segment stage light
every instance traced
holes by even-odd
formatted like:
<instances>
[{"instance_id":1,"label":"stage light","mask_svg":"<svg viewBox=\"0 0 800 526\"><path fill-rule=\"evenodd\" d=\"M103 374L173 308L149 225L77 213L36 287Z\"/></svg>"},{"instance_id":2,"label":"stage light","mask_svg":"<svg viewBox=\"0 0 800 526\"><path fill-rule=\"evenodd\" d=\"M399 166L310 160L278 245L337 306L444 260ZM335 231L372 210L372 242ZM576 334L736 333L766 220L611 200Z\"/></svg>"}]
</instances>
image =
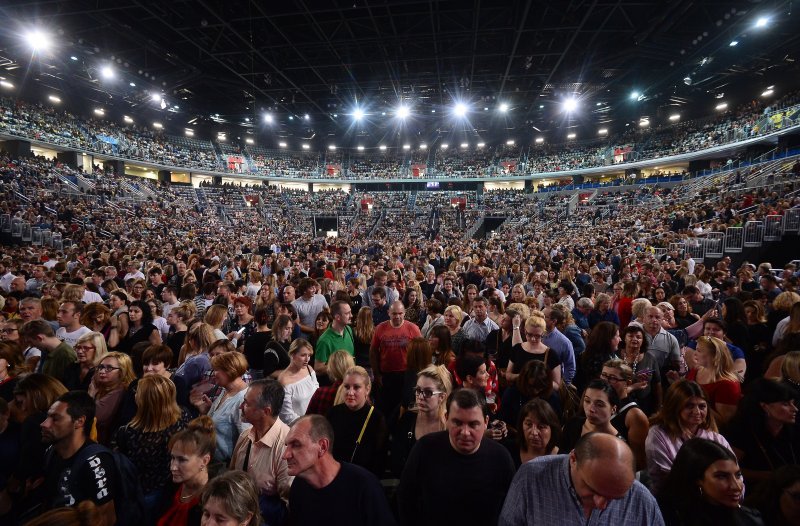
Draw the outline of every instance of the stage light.
<instances>
[{"instance_id":1,"label":"stage light","mask_svg":"<svg viewBox=\"0 0 800 526\"><path fill-rule=\"evenodd\" d=\"M109 66L104 66L101 70L101 75L106 79L110 79L114 77L114 73L113 69Z\"/></svg>"},{"instance_id":2,"label":"stage light","mask_svg":"<svg viewBox=\"0 0 800 526\"><path fill-rule=\"evenodd\" d=\"M456 104L453 109L453 114L457 117L465 117L467 113L468 109L465 103L457 103Z\"/></svg>"},{"instance_id":3,"label":"stage light","mask_svg":"<svg viewBox=\"0 0 800 526\"><path fill-rule=\"evenodd\" d=\"M669 121L675 122L679 120L680 118L680 114L673 114L668 117Z\"/></svg>"},{"instance_id":4,"label":"stage light","mask_svg":"<svg viewBox=\"0 0 800 526\"><path fill-rule=\"evenodd\" d=\"M294 116L291 115L287 118L290 120L294 120Z\"/></svg>"},{"instance_id":5,"label":"stage light","mask_svg":"<svg viewBox=\"0 0 800 526\"><path fill-rule=\"evenodd\" d=\"M193 137L194 135L194 131L191 129L185 129L185 135L189 137Z\"/></svg>"},{"instance_id":6,"label":"stage light","mask_svg":"<svg viewBox=\"0 0 800 526\"><path fill-rule=\"evenodd\" d=\"M287 147L287 143L285 142L279 142L279 147L281 148L285 148Z\"/></svg>"},{"instance_id":7,"label":"stage light","mask_svg":"<svg viewBox=\"0 0 800 526\"><path fill-rule=\"evenodd\" d=\"M358 151L364 151L365 147L362 145L358 145L357 148Z\"/></svg>"},{"instance_id":8,"label":"stage light","mask_svg":"<svg viewBox=\"0 0 800 526\"><path fill-rule=\"evenodd\" d=\"M156 93L152 94L151 98L153 102L161 102L162 98L163 97L159 94Z\"/></svg>"},{"instance_id":9,"label":"stage light","mask_svg":"<svg viewBox=\"0 0 800 526\"><path fill-rule=\"evenodd\" d=\"M411 146L410 144L405 144L402 146L403 150L410 150Z\"/></svg>"},{"instance_id":10,"label":"stage light","mask_svg":"<svg viewBox=\"0 0 800 526\"><path fill-rule=\"evenodd\" d=\"M506 103L502 103L501 105L500 103L499 110L500 112L505 113L509 111L509 105Z\"/></svg>"},{"instance_id":11,"label":"stage light","mask_svg":"<svg viewBox=\"0 0 800 526\"><path fill-rule=\"evenodd\" d=\"M574 139L576 138L576 134L574 133L570 133L567 135L567 139Z\"/></svg>"},{"instance_id":12,"label":"stage light","mask_svg":"<svg viewBox=\"0 0 800 526\"><path fill-rule=\"evenodd\" d=\"M401 119L404 119L410 116L410 109L406 106L402 105L400 106L399 106L396 112L396 116Z\"/></svg>"},{"instance_id":13,"label":"stage light","mask_svg":"<svg viewBox=\"0 0 800 526\"><path fill-rule=\"evenodd\" d=\"M156 129L162 129L163 127L163 125L162 124L158 122L154 122L153 125Z\"/></svg>"},{"instance_id":14,"label":"stage light","mask_svg":"<svg viewBox=\"0 0 800 526\"><path fill-rule=\"evenodd\" d=\"M40 30L31 30L25 34L25 40L34 52L48 50L51 46L51 41L50 36Z\"/></svg>"},{"instance_id":15,"label":"stage light","mask_svg":"<svg viewBox=\"0 0 800 526\"><path fill-rule=\"evenodd\" d=\"M364 111L359 108L356 108L353 112L352 116L355 121L359 121L365 116Z\"/></svg>"},{"instance_id":16,"label":"stage light","mask_svg":"<svg viewBox=\"0 0 800 526\"><path fill-rule=\"evenodd\" d=\"M379 148L379 150L384 151L387 149L386 145L380 145Z\"/></svg>"},{"instance_id":17,"label":"stage light","mask_svg":"<svg viewBox=\"0 0 800 526\"><path fill-rule=\"evenodd\" d=\"M56 103L60 103L61 101L62 100L58 97L54 95L49 95L48 98L51 102Z\"/></svg>"},{"instance_id":18,"label":"stage light","mask_svg":"<svg viewBox=\"0 0 800 526\"><path fill-rule=\"evenodd\" d=\"M755 25L756 28L763 28L767 26L769 22L769 18L767 17L759 17L756 22Z\"/></svg>"},{"instance_id":19,"label":"stage light","mask_svg":"<svg viewBox=\"0 0 800 526\"><path fill-rule=\"evenodd\" d=\"M130 82L129 85L129 86L134 87L136 87L136 84L134 82Z\"/></svg>"},{"instance_id":20,"label":"stage light","mask_svg":"<svg viewBox=\"0 0 800 526\"><path fill-rule=\"evenodd\" d=\"M507 140L506 143L507 146L513 146L515 143L515 141L513 140Z\"/></svg>"},{"instance_id":21,"label":"stage light","mask_svg":"<svg viewBox=\"0 0 800 526\"><path fill-rule=\"evenodd\" d=\"M636 91L633 91L630 96L630 99L633 100L637 100L640 96L640 92Z\"/></svg>"},{"instance_id":22,"label":"stage light","mask_svg":"<svg viewBox=\"0 0 800 526\"><path fill-rule=\"evenodd\" d=\"M329 145L328 149L332 151L335 151L337 147L334 145Z\"/></svg>"},{"instance_id":23,"label":"stage light","mask_svg":"<svg viewBox=\"0 0 800 526\"><path fill-rule=\"evenodd\" d=\"M573 97L568 97L563 103L563 108L565 112L572 112L576 110L578 106L578 101Z\"/></svg>"},{"instance_id":24,"label":"stage light","mask_svg":"<svg viewBox=\"0 0 800 526\"><path fill-rule=\"evenodd\" d=\"M302 149L306 150L310 149L310 145L308 144L302 144Z\"/></svg>"},{"instance_id":25,"label":"stage light","mask_svg":"<svg viewBox=\"0 0 800 526\"><path fill-rule=\"evenodd\" d=\"M722 104L718 104L715 108L717 111L721 111L725 110L728 106L727 103L720 103Z\"/></svg>"},{"instance_id":26,"label":"stage light","mask_svg":"<svg viewBox=\"0 0 800 526\"><path fill-rule=\"evenodd\" d=\"M160 103L160 107L161 109L165 109L167 106L166 101L162 99Z\"/></svg>"},{"instance_id":27,"label":"stage light","mask_svg":"<svg viewBox=\"0 0 800 526\"><path fill-rule=\"evenodd\" d=\"M94 108L94 113L99 116L104 116L105 114L103 109L101 108L96 108L95 110Z\"/></svg>"},{"instance_id":28,"label":"stage light","mask_svg":"<svg viewBox=\"0 0 800 526\"><path fill-rule=\"evenodd\" d=\"M734 40L729 43L730 48L731 47L734 47L738 45L739 42L736 40Z\"/></svg>"},{"instance_id":29,"label":"stage light","mask_svg":"<svg viewBox=\"0 0 800 526\"><path fill-rule=\"evenodd\" d=\"M421 143L419 147L422 151L423 150L427 149L427 144L423 143Z\"/></svg>"},{"instance_id":30,"label":"stage light","mask_svg":"<svg viewBox=\"0 0 800 526\"><path fill-rule=\"evenodd\" d=\"M250 144L250 145L254 144L254 140L251 138L246 138L245 140L246 144Z\"/></svg>"},{"instance_id":31,"label":"stage light","mask_svg":"<svg viewBox=\"0 0 800 526\"><path fill-rule=\"evenodd\" d=\"M132 124L134 122L132 118L131 117L126 115L126 116L123 117L124 122L128 124Z\"/></svg>"},{"instance_id":32,"label":"stage light","mask_svg":"<svg viewBox=\"0 0 800 526\"><path fill-rule=\"evenodd\" d=\"M264 115L264 121L269 124L271 124L273 121L274 120L272 115L268 113Z\"/></svg>"},{"instance_id":33,"label":"stage light","mask_svg":"<svg viewBox=\"0 0 800 526\"><path fill-rule=\"evenodd\" d=\"M768 89L761 93L761 97L767 97L771 96L774 92L772 89Z\"/></svg>"},{"instance_id":34,"label":"stage light","mask_svg":"<svg viewBox=\"0 0 800 526\"><path fill-rule=\"evenodd\" d=\"M544 142L544 138L542 137L538 137L535 139L535 143L540 144Z\"/></svg>"},{"instance_id":35,"label":"stage light","mask_svg":"<svg viewBox=\"0 0 800 526\"><path fill-rule=\"evenodd\" d=\"M448 149L449 145L446 143L444 143L440 145L440 147L443 151L444 150Z\"/></svg>"},{"instance_id":36,"label":"stage light","mask_svg":"<svg viewBox=\"0 0 800 526\"><path fill-rule=\"evenodd\" d=\"M309 114L305 114L304 117L304 118L306 121L310 120L310 118Z\"/></svg>"},{"instance_id":37,"label":"stage light","mask_svg":"<svg viewBox=\"0 0 800 526\"><path fill-rule=\"evenodd\" d=\"M602 128L598 130L598 134L601 135L605 135L609 132L608 131L606 128Z\"/></svg>"},{"instance_id":38,"label":"stage light","mask_svg":"<svg viewBox=\"0 0 800 526\"><path fill-rule=\"evenodd\" d=\"M649 119L641 119L639 122L639 126L641 127L645 127L649 126L650 122Z\"/></svg>"},{"instance_id":39,"label":"stage light","mask_svg":"<svg viewBox=\"0 0 800 526\"><path fill-rule=\"evenodd\" d=\"M467 143L461 143L460 146L462 149L467 149L469 146L469 144Z\"/></svg>"},{"instance_id":40,"label":"stage light","mask_svg":"<svg viewBox=\"0 0 800 526\"><path fill-rule=\"evenodd\" d=\"M74 61L77 61L78 59L78 57L77 57L73 55L74 56L70 56L70 59Z\"/></svg>"},{"instance_id":41,"label":"stage light","mask_svg":"<svg viewBox=\"0 0 800 526\"><path fill-rule=\"evenodd\" d=\"M481 148L485 147L485 143L481 142L480 142L476 144L477 148Z\"/></svg>"}]
</instances>

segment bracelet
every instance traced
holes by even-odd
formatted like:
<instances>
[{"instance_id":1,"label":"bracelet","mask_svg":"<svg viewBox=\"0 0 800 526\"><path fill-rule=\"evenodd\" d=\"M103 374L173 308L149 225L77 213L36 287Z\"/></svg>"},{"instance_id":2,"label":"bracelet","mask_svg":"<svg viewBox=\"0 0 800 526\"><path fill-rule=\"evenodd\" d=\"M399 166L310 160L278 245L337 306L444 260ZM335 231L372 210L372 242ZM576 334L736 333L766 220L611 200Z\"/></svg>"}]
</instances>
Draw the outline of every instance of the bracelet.
<instances>
[{"instance_id":1,"label":"bracelet","mask_svg":"<svg viewBox=\"0 0 800 526\"><path fill-rule=\"evenodd\" d=\"M520 328L520 326L513 326L514 331L515 330L519 330Z\"/></svg>"}]
</instances>

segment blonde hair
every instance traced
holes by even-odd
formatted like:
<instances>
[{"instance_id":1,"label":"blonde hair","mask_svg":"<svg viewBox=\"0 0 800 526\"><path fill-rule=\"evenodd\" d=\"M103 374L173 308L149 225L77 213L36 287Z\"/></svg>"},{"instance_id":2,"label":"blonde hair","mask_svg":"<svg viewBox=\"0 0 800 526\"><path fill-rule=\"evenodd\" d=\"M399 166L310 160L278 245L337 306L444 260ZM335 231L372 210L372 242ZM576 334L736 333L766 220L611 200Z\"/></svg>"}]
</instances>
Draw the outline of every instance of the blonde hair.
<instances>
[{"instance_id":1,"label":"blonde hair","mask_svg":"<svg viewBox=\"0 0 800 526\"><path fill-rule=\"evenodd\" d=\"M444 309L444 313L451 312L452 314L457 320L459 323L463 320L464 313L460 307L456 305L451 305Z\"/></svg>"},{"instance_id":2,"label":"blonde hair","mask_svg":"<svg viewBox=\"0 0 800 526\"><path fill-rule=\"evenodd\" d=\"M715 337L707 336L702 336L697 339L697 348L703 347L711 354L712 360L712 364L709 368L713 370L716 379L725 379L739 382L739 378L736 376L732 357L725 342Z\"/></svg>"},{"instance_id":3,"label":"blonde hair","mask_svg":"<svg viewBox=\"0 0 800 526\"><path fill-rule=\"evenodd\" d=\"M785 380L787 379L796 382L800 380L800 351L790 351L785 356L781 368L781 377Z\"/></svg>"},{"instance_id":4,"label":"blonde hair","mask_svg":"<svg viewBox=\"0 0 800 526\"><path fill-rule=\"evenodd\" d=\"M517 312L521 316L523 320L527 320L527 319L531 314L531 310L529 306L524 303L511 303L506 309L507 314L509 310L513 310Z\"/></svg>"},{"instance_id":5,"label":"blonde hair","mask_svg":"<svg viewBox=\"0 0 800 526\"><path fill-rule=\"evenodd\" d=\"M108 351L106 341L103 335L97 332L89 332L78 338L75 345L76 346L82 343L88 342L95 347L95 353L93 363L94 366L98 365L101 361L104 358L108 355Z\"/></svg>"},{"instance_id":6,"label":"blonde hair","mask_svg":"<svg viewBox=\"0 0 800 526\"><path fill-rule=\"evenodd\" d=\"M209 325L213 328L218 328L221 324L227 315L228 311L226 307L222 305L214 304L216 305L212 305L206 309L203 321Z\"/></svg>"},{"instance_id":7,"label":"blonde hair","mask_svg":"<svg viewBox=\"0 0 800 526\"><path fill-rule=\"evenodd\" d=\"M196 324L189 329L182 347L179 354L179 365L183 364L188 357L204 352L207 352L210 346L215 340L214 332L210 325L201 322Z\"/></svg>"},{"instance_id":8,"label":"blonde hair","mask_svg":"<svg viewBox=\"0 0 800 526\"><path fill-rule=\"evenodd\" d=\"M636 319L640 319L644 316L646 309L653 306L649 300L645 298L637 298L632 301L631 306L631 311L633 315Z\"/></svg>"},{"instance_id":9,"label":"blonde hair","mask_svg":"<svg viewBox=\"0 0 800 526\"><path fill-rule=\"evenodd\" d=\"M131 358L131 357L123 352L108 352L98 364L103 360L111 358L117 360L120 368L120 384L126 388L136 379ZM103 389L99 389L95 399L99 399L109 393Z\"/></svg>"},{"instance_id":10,"label":"blonde hair","mask_svg":"<svg viewBox=\"0 0 800 526\"><path fill-rule=\"evenodd\" d=\"M532 311L530 316L526 319L524 327L526 329L540 328L542 331L546 331L546 324L543 313L538 310Z\"/></svg>"},{"instance_id":11,"label":"blonde hair","mask_svg":"<svg viewBox=\"0 0 800 526\"><path fill-rule=\"evenodd\" d=\"M181 415L181 410L176 401L176 388L173 382L169 379L159 375L146 375L138 381L135 397L137 408L136 413L129 425L133 428L139 429L143 432L157 432L165 430L176 423Z\"/></svg>"},{"instance_id":12,"label":"blonde hair","mask_svg":"<svg viewBox=\"0 0 800 526\"><path fill-rule=\"evenodd\" d=\"M347 351L339 350L331 354L328 360L328 375L331 381L334 382L343 380L346 372L351 368L355 366L354 358Z\"/></svg>"},{"instance_id":13,"label":"blonde hair","mask_svg":"<svg viewBox=\"0 0 800 526\"><path fill-rule=\"evenodd\" d=\"M417 378L427 378L431 380L435 383L437 389L443 392L442 401L438 408L438 415L441 421L445 422L445 415L447 411L447 400L452 390L451 374L447 368L443 365L430 365L417 373Z\"/></svg>"}]
</instances>

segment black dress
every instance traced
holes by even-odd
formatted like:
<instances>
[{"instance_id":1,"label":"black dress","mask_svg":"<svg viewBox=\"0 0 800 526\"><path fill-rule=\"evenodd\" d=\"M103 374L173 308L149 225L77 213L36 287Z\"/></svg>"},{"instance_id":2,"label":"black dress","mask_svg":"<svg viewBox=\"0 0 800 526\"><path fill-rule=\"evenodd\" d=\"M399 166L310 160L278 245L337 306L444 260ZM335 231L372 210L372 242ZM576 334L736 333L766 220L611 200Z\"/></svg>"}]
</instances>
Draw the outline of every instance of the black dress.
<instances>
[{"instance_id":1,"label":"black dress","mask_svg":"<svg viewBox=\"0 0 800 526\"><path fill-rule=\"evenodd\" d=\"M351 462L367 469L379 477L383 474L385 462L388 433L386 421L383 414L376 408L371 415L360 444L356 448L356 442L367 418L371 406L367 404L357 411L352 411L344 404L340 404L333 407L328 413L327 417L333 428L335 439L332 453L335 459L341 462Z\"/></svg>"}]
</instances>

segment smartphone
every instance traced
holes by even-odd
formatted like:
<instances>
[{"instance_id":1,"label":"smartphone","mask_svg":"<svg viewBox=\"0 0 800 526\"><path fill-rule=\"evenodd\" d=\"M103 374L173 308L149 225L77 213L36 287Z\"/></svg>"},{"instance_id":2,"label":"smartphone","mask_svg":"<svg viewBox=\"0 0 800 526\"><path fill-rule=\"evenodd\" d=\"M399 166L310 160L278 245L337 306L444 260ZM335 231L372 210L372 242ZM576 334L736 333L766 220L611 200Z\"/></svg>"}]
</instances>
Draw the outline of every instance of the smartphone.
<instances>
[{"instance_id":1,"label":"smartphone","mask_svg":"<svg viewBox=\"0 0 800 526\"><path fill-rule=\"evenodd\" d=\"M642 379L642 381L649 379L653 374L654 371L651 369L645 369L637 372L636 377Z\"/></svg>"},{"instance_id":2,"label":"smartphone","mask_svg":"<svg viewBox=\"0 0 800 526\"><path fill-rule=\"evenodd\" d=\"M241 327L240 329L236 331L237 335L242 335L246 329L246 327Z\"/></svg>"}]
</instances>

